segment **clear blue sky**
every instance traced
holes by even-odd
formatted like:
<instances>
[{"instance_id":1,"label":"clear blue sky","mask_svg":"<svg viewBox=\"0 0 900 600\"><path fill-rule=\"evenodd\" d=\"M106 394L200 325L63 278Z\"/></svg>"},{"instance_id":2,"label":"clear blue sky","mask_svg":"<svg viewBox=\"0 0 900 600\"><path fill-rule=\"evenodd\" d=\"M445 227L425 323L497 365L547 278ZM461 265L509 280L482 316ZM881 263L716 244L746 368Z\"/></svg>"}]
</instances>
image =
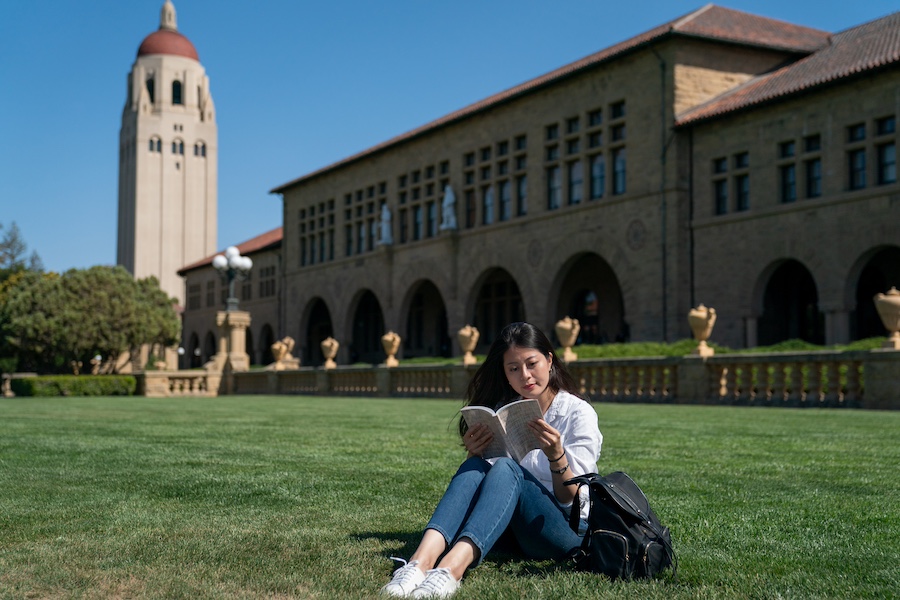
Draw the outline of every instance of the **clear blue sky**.
<instances>
[{"instance_id":1,"label":"clear blue sky","mask_svg":"<svg viewBox=\"0 0 900 600\"><path fill-rule=\"evenodd\" d=\"M238 243L281 224L281 198L267 192L274 187L423 124L459 108L554 69L701 7L702 0L385 0L262 0L175 0L179 30L194 43L211 82L219 133L219 248ZM142 38L158 28L162 0L5 0L0 27L0 224L17 222L30 251L36 249L48 271L115 263L118 136L128 74ZM839 31L899 10L898 0L817 1L801 0L724 0L720 5L833 32Z\"/></svg>"}]
</instances>

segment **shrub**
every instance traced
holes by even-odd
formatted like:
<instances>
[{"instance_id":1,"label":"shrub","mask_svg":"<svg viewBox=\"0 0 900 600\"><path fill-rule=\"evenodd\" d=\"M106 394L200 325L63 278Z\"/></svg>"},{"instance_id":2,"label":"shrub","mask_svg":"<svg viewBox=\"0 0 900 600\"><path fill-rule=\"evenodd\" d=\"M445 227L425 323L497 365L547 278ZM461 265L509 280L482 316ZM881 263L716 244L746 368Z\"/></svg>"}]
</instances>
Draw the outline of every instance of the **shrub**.
<instances>
[{"instance_id":1,"label":"shrub","mask_svg":"<svg viewBox=\"0 0 900 600\"><path fill-rule=\"evenodd\" d=\"M43 397L60 396L130 396L135 394L137 383L135 377L128 375L60 375L56 376L43 376L14 379L10 382L16 396L39 396Z\"/></svg>"}]
</instances>

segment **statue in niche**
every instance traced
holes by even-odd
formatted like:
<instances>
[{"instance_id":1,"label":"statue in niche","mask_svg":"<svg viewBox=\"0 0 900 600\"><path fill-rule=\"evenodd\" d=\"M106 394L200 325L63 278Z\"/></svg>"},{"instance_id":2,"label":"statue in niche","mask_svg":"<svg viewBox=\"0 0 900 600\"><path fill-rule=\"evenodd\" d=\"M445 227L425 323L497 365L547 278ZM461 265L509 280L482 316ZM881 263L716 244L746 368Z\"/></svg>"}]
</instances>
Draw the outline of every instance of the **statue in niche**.
<instances>
[{"instance_id":1,"label":"statue in niche","mask_svg":"<svg viewBox=\"0 0 900 600\"><path fill-rule=\"evenodd\" d=\"M449 184L444 187L444 197L442 203L442 222L439 229L442 231L447 230L457 230L456 211L456 199L453 190Z\"/></svg>"},{"instance_id":2,"label":"statue in niche","mask_svg":"<svg viewBox=\"0 0 900 600\"><path fill-rule=\"evenodd\" d=\"M391 245L393 244L391 223L392 217L390 210L386 203L382 204L380 222L380 238L378 244L381 245Z\"/></svg>"}]
</instances>

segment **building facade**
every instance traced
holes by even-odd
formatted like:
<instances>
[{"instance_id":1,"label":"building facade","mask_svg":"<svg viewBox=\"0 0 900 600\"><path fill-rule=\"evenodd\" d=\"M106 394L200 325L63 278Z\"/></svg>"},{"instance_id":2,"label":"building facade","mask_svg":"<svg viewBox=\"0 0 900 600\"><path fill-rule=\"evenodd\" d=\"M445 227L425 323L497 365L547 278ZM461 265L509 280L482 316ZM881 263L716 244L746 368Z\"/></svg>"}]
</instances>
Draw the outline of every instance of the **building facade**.
<instances>
[{"instance_id":1,"label":"building facade","mask_svg":"<svg viewBox=\"0 0 900 600\"><path fill-rule=\"evenodd\" d=\"M184 304L184 285L176 272L183 266L215 252L217 229L217 130L209 80L192 43L178 31L175 9L171 1L166 0L161 10L159 29L146 37L141 44L128 77L127 97L123 111L120 138L117 263L124 266L137 278L155 276L165 292Z\"/></svg>"},{"instance_id":2,"label":"building facade","mask_svg":"<svg viewBox=\"0 0 900 600\"><path fill-rule=\"evenodd\" d=\"M246 349L251 365L268 364L272 362L271 344L285 336L279 334L281 304L278 300L280 293L282 227L279 227L235 246L242 255L252 258L253 266L246 278L235 283L235 294L241 310L251 312L251 322L246 332ZM186 300L182 323L182 346L184 352L179 361L179 368L197 368L209 361L218 350L218 340L221 335L216 324L216 314L225 308L228 291L227 283L212 265L213 254L179 270L178 275L184 278Z\"/></svg>"},{"instance_id":3,"label":"building facade","mask_svg":"<svg viewBox=\"0 0 900 600\"><path fill-rule=\"evenodd\" d=\"M732 347L754 346L794 338L830 344L883 333L872 306L872 295L900 283L900 190L896 177L896 116L900 110L900 13L834 34L710 5L273 189L284 203L276 336L292 335L304 365L321 363L319 342L330 334L342 344L338 362L382 362L381 335L389 329L402 335L401 357L457 355L455 332L468 323L480 329L482 352L506 322L528 319L547 331L564 315L580 319L582 343L679 339L691 336L685 314L702 302L720 314L712 341Z\"/></svg>"}]
</instances>

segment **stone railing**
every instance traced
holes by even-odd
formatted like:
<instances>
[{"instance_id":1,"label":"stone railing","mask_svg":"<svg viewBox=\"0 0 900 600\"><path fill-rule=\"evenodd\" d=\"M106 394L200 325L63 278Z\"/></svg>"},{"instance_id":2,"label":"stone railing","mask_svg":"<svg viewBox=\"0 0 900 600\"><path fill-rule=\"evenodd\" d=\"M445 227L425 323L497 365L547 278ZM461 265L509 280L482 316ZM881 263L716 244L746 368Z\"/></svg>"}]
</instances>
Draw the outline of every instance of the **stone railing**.
<instances>
[{"instance_id":1,"label":"stone railing","mask_svg":"<svg viewBox=\"0 0 900 600\"><path fill-rule=\"evenodd\" d=\"M223 377L222 373L190 370L192 371L146 371L135 375L138 383L137 394L149 397L168 397L179 396L212 397L219 395Z\"/></svg>"},{"instance_id":2,"label":"stone railing","mask_svg":"<svg viewBox=\"0 0 900 600\"><path fill-rule=\"evenodd\" d=\"M900 409L900 351L875 350L870 352L813 352L757 354L723 354L706 357L692 356L665 358L661 357L573 361L568 367L579 386L580 393L594 402L621 402L711 404L801 407L843 407ZM339 367L332 369L301 368L297 370L261 371L233 374L235 394L299 394L360 396L414 396L462 399L469 379L477 366L449 365L402 365L394 368Z\"/></svg>"}]
</instances>

